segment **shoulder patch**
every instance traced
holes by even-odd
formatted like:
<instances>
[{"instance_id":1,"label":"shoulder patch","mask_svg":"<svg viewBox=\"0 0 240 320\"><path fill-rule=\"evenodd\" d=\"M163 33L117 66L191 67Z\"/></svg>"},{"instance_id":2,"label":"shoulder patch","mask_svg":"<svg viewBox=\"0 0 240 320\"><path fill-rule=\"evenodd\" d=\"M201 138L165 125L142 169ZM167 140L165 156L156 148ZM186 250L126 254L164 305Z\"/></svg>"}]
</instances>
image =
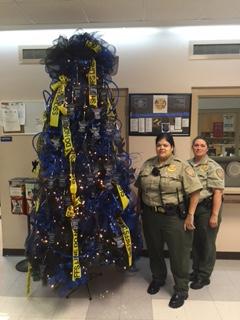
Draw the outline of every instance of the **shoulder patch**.
<instances>
[{"instance_id":1,"label":"shoulder patch","mask_svg":"<svg viewBox=\"0 0 240 320\"><path fill-rule=\"evenodd\" d=\"M222 180L224 179L224 172L222 168L217 168L216 171L217 176Z\"/></svg>"},{"instance_id":2,"label":"shoulder patch","mask_svg":"<svg viewBox=\"0 0 240 320\"><path fill-rule=\"evenodd\" d=\"M194 169L190 166L186 167L185 170L186 174L192 177L194 177L196 175Z\"/></svg>"}]
</instances>

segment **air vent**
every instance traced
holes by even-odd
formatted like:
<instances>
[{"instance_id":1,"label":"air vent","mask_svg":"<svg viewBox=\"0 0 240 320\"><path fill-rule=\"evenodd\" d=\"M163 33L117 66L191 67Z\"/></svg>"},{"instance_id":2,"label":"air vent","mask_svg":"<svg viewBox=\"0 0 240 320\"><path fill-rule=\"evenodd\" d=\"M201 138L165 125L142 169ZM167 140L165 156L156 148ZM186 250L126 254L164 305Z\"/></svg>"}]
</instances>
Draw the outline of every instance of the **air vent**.
<instances>
[{"instance_id":1,"label":"air vent","mask_svg":"<svg viewBox=\"0 0 240 320\"><path fill-rule=\"evenodd\" d=\"M206 41L199 42L193 41L195 42L190 42L190 58L193 59L239 59L240 57L240 41L236 42L234 41L228 42L230 41L219 42L212 41L204 42Z\"/></svg>"},{"instance_id":2,"label":"air vent","mask_svg":"<svg viewBox=\"0 0 240 320\"><path fill-rule=\"evenodd\" d=\"M44 64L44 60L46 55L47 46L20 46L19 49L19 60L21 64Z\"/></svg>"}]
</instances>

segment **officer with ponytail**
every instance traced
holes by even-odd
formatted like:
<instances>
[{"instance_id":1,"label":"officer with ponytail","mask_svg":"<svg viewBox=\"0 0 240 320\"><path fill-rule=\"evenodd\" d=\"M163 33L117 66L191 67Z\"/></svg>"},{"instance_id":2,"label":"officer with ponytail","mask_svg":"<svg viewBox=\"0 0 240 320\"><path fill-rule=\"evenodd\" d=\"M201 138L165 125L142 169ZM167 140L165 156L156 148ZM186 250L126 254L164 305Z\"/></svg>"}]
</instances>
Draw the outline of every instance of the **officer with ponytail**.
<instances>
[{"instance_id":1,"label":"officer with ponytail","mask_svg":"<svg viewBox=\"0 0 240 320\"><path fill-rule=\"evenodd\" d=\"M199 203L196 210L195 217L195 227L192 254L193 252L193 272L190 274L191 288L197 290L205 286L210 284L210 278L215 264L216 256L216 244L215 244L221 221L222 202L224 186L224 172L221 166L207 155L208 149L208 142L203 137L197 136L192 143L192 148L194 156L189 162L201 181L203 188L201 191Z\"/></svg>"}]
</instances>

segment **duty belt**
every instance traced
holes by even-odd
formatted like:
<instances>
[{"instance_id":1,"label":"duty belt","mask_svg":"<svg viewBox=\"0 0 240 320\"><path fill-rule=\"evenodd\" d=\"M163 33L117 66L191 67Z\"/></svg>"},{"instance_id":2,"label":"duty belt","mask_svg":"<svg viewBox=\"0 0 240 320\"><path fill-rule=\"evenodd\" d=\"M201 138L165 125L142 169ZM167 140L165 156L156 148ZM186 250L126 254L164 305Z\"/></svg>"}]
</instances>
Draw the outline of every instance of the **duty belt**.
<instances>
[{"instance_id":1,"label":"duty belt","mask_svg":"<svg viewBox=\"0 0 240 320\"><path fill-rule=\"evenodd\" d=\"M201 201L200 201L198 205L209 207L212 205L212 200L213 200L212 196L205 198Z\"/></svg>"},{"instance_id":2,"label":"duty belt","mask_svg":"<svg viewBox=\"0 0 240 320\"><path fill-rule=\"evenodd\" d=\"M149 207L152 211L156 213L160 213L168 216L173 216L178 214L177 211L178 206L176 205L167 204L163 207L164 206L149 206Z\"/></svg>"}]
</instances>

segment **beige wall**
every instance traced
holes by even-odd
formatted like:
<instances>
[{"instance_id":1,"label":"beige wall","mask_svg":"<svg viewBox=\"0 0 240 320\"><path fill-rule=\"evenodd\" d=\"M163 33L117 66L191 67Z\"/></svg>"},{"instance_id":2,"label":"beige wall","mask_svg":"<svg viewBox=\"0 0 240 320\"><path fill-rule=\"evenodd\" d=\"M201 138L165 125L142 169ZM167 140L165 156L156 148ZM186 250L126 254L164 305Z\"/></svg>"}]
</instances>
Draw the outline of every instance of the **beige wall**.
<instances>
[{"instance_id":1,"label":"beige wall","mask_svg":"<svg viewBox=\"0 0 240 320\"><path fill-rule=\"evenodd\" d=\"M0 142L0 164L1 162L0 177L1 202L2 222L3 246L4 249L16 249L23 248L27 232L27 220L26 216L20 216L11 214L9 191L9 185L8 181L12 178L17 177L32 177L32 173L31 171L32 167L31 162L36 156L31 146L32 136L13 136L13 142Z\"/></svg>"},{"instance_id":2,"label":"beige wall","mask_svg":"<svg viewBox=\"0 0 240 320\"><path fill-rule=\"evenodd\" d=\"M240 59L230 60L190 60L188 54L188 40L194 40L194 34L191 38L181 37L169 29L165 28L146 38L140 37L137 43L134 38L128 43L116 43L117 53L120 59L118 74L113 79L120 88L128 88L130 93L190 93L192 87L205 87L209 86L218 87L239 86ZM3 243L3 248L23 248L24 241L26 236L26 219L23 215L19 217L11 215L8 191L8 180L14 176L31 176L31 162L35 157L31 144L31 136L14 137L12 143L6 143L0 142L0 191L2 207ZM42 66L36 65L19 65L18 60L18 50L17 46L25 44L20 36L6 46L6 41L0 41L0 67L1 71L0 84L0 100L36 100L41 99L42 90L48 89L50 81ZM239 219L235 205L228 204L224 209L226 212L219 236L218 251L240 251L240 235L238 231ZM129 150L134 156L138 168L144 160L154 154L154 137L129 137ZM184 159L190 158L190 137L176 137L176 154ZM192 120L191 135L194 136L197 131L197 111L195 103L192 112ZM36 40L33 34L31 39Z\"/></svg>"},{"instance_id":3,"label":"beige wall","mask_svg":"<svg viewBox=\"0 0 240 320\"><path fill-rule=\"evenodd\" d=\"M238 203L234 203L232 204L228 203L224 203L223 208L223 212L222 217L223 215L222 223L219 232L217 240L217 250L219 251L230 252L239 252L240 250L239 242L240 238L239 233L239 223L240 225L239 216L239 208L240 204Z\"/></svg>"}]
</instances>

